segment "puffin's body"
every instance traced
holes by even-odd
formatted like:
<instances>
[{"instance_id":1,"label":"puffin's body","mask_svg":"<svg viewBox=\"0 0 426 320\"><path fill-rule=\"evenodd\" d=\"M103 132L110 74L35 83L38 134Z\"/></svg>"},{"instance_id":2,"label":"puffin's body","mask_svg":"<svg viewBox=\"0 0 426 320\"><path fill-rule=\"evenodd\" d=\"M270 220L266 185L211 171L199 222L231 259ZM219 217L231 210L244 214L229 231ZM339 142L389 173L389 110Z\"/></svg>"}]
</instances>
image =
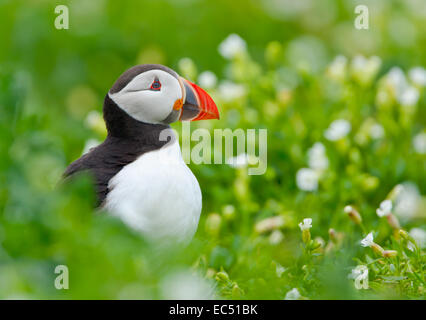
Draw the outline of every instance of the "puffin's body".
<instances>
[{"instance_id":1,"label":"puffin's body","mask_svg":"<svg viewBox=\"0 0 426 320\"><path fill-rule=\"evenodd\" d=\"M178 76L172 69L159 65L139 65L128 70L121 75L105 97L103 111L108 133L106 140L101 144L69 165L64 174L66 178L82 171L88 171L94 176L99 205L131 227L139 231L147 238L156 242L175 241L186 243L190 241L197 228L202 205L201 191L197 180L183 160L178 142L168 124L178 120L219 119L217 108L206 92L194 84Z\"/></svg>"}]
</instances>

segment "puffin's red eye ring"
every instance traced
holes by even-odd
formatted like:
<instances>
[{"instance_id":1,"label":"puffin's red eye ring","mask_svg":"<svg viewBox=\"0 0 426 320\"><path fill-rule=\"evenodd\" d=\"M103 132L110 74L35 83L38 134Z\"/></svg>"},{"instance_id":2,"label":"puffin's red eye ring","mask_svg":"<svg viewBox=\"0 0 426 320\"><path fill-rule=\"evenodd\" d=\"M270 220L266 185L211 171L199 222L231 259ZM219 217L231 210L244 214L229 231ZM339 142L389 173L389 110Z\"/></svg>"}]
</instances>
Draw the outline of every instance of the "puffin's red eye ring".
<instances>
[{"instance_id":1,"label":"puffin's red eye ring","mask_svg":"<svg viewBox=\"0 0 426 320\"><path fill-rule=\"evenodd\" d=\"M161 89L161 84L159 80L157 79L155 79L151 85L150 90L156 91L160 91Z\"/></svg>"}]
</instances>

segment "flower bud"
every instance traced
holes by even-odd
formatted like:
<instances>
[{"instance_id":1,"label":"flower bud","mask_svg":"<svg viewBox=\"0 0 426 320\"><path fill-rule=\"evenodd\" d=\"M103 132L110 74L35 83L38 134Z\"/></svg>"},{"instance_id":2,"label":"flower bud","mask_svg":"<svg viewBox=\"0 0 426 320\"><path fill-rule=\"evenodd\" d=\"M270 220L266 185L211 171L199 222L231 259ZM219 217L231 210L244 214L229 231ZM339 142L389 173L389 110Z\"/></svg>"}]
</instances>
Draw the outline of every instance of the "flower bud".
<instances>
[{"instance_id":1,"label":"flower bud","mask_svg":"<svg viewBox=\"0 0 426 320\"><path fill-rule=\"evenodd\" d=\"M216 280L220 281L224 281L225 282L229 280L229 278L228 274L224 271L221 271L216 273Z\"/></svg>"},{"instance_id":2,"label":"flower bud","mask_svg":"<svg viewBox=\"0 0 426 320\"><path fill-rule=\"evenodd\" d=\"M373 250L376 253L382 255L384 251L384 250L381 246L376 243L373 242L370 246Z\"/></svg>"},{"instance_id":3,"label":"flower bud","mask_svg":"<svg viewBox=\"0 0 426 320\"><path fill-rule=\"evenodd\" d=\"M233 285L232 292L232 298L235 299L241 299L241 297L244 293L242 289L240 289L238 285L236 283Z\"/></svg>"},{"instance_id":4,"label":"flower bud","mask_svg":"<svg viewBox=\"0 0 426 320\"><path fill-rule=\"evenodd\" d=\"M216 235L219 233L221 224L221 217L219 214L215 213L210 213L206 220L205 227L205 228L208 233L212 235Z\"/></svg>"},{"instance_id":5,"label":"flower bud","mask_svg":"<svg viewBox=\"0 0 426 320\"><path fill-rule=\"evenodd\" d=\"M412 243L413 247L416 247L417 245L417 243L415 239L406 231L402 229L400 229L399 232L399 234L403 239ZM410 243L409 244L410 246Z\"/></svg>"},{"instance_id":6,"label":"flower bud","mask_svg":"<svg viewBox=\"0 0 426 320\"><path fill-rule=\"evenodd\" d=\"M275 230L270 234L269 239L269 243L273 245L279 244L282 240L283 240L284 236L281 231L277 230Z\"/></svg>"},{"instance_id":7,"label":"flower bud","mask_svg":"<svg viewBox=\"0 0 426 320\"><path fill-rule=\"evenodd\" d=\"M396 216L392 214L390 214L386 216L388 222L390 226L394 229L400 229L400 225L398 220Z\"/></svg>"},{"instance_id":8,"label":"flower bud","mask_svg":"<svg viewBox=\"0 0 426 320\"><path fill-rule=\"evenodd\" d=\"M281 43L277 41L273 41L269 43L268 44L265 51L265 58L266 62L272 66L276 64L281 62L283 55L283 49Z\"/></svg>"},{"instance_id":9,"label":"flower bud","mask_svg":"<svg viewBox=\"0 0 426 320\"><path fill-rule=\"evenodd\" d=\"M319 237L315 237L314 242L314 243L317 247L321 246L319 247L323 247L325 246L325 242L323 238L318 236Z\"/></svg>"},{"instance_id":10,"label":"flower bud","mask_svg":"<svg viewBox=\"0 0 426 320\"><path fill-rule=\"evenodd\" d=\"M399 230L399 234L403 239L408 240L410 240L410 236L409 236L408 232L402 229Z\"/></svg>"},{"instance_id":11,"label":"flower bud","mask_svg":"<svg viewBox=\"0 0 426 320\"><path fill-rule=\"evenodd\" d=\"M362 220L361 216L358 211L351 206L350 205L346 205L348 206L345 206L344 211L354 223L359 224L363 223L362 222Z\"/></svg>"},{"instance_id":12,"label":"flower bud","mask_svg":"<svg viewBox=\"0 0 426 320\"><path fill-rule=\"evenodd\" d=\"M274 216L262 220L256 223L255 227L255 231L260 234L266 232L279 229L280 228L284 225L284 218L281 216Z\"/></svg>"},{"instance_id":13,"label":"flower bud","mask_svg":"<svg viewBox=\"0 0 426 320\"><path fill-rule=\"evenodd\" d=\"M302 232L302 239L305 244L308 244L311 239L311 235L309 230L312 226L312 219L310 218L306 218L302 220L304 221L298 224Z\"/></svg>"},{"instance_id":14,"label":"flower bud","mask_svg":"<svg viewBox=\"0 0 426 320\"><path fill-rule=\"evenodd\" d=\"M323 253L325 245L325 244L324 240L320 237L316 237L312 242L311 247L312 252L317 253Z\"/></svg>"},{"instance_id":15,"label":"flower bud","mask_svg":"<svg viewBox=\"0 0 426 320\"><path fill-rule=\"evenodd\" d=\"M385 250L383 251L382 252L382 256L388 258L392 257L396 257L397 255L397 251L393 250Z\"/></svg>"},{"instance_id":16,"label":"flower bud","mask_svg":"<svg viewBox=\"0 0 426 320\"><path fill-rule=\"evenodd\" d=\"M208 268L206 272L206 277L210 279L212 279L215 275L216 273L214 269L212 268Z\"/></svg>"},{"instance_id":17,"label":"flower bud","mask_svg":"<svg viewBox=\"0 0 426 320\"><path fill-rule=\"evenodd\" d=\"M232 220L235 216L236 211L234 206L232 205L227 205L222 208L222 213L225 219L228 220Z\"/></svg>"},{"instance_id":18,"label":"flower bud","mask_svg":"<svg viewBox=\"0 0 426 320\"><path fill-rule=\"evenodd\" d=\"M311 239L311 237L310 230L308 229L304 229L302 232L302 239L305 244L308 244Z\"/></svg>"},{"instance_id":19,"label":"flower bud","mask_svg":"<svg viewBox=\"0 0 426 320\"><path fill-rule=\"evenodd\" d=\"M328 232L329 233L329 237L332 242L336 244L337 242L337 235L336 231L332 228L330 228Z\"/></svg>"}]
</instances>

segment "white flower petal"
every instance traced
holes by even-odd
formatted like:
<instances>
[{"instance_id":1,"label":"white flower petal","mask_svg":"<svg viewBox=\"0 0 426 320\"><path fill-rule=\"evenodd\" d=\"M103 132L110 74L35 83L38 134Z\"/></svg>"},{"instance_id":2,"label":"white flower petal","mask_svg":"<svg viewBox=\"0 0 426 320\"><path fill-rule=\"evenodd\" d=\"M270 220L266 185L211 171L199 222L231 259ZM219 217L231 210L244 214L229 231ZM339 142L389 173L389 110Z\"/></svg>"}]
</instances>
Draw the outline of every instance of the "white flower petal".
<instances>
[{"instance_id":1,"label":"white flower petal","mask_svg":"<svg viewBox=\"0 0 426 320\"><path fill-rule=\"evenodd\" d=\"M382 217L387 216L391 214L392 206L392 201L390 200L385 200L381 202L380 206L381 207L377 209L376 212L379 217Z\"/></svg>"},{"instance_id":2,"label":"white flower petal","mask_svg":"<svg viewBox=\"0 0 426 320\"><path fill-rule=\"evenodd\" d=\"M351 131L351 124L346 120L342 119L339 119L332 122L329 127L325 132L324 135L328 140L332 141L336 141L343 138L344 137Z\"/></svg>"},{"instance_id":3,"label":"white flower petal","mask_svg":"<svg viewBox=\"0 0 426 320\"><path fill-rule=\"evenodd\" d=\"M230 81L226 80L227 81L223 81L219 84L218 91L219 89L219 94L224 101L229 102L238 99L242 97L246 94L246 89L244 85L234 83Z\"/></svg>"},{"instance_id":4,"label":"white flower petal","mask_svg":"<svg viewBox=\"0 0 426 320\"><path fill-rule=\"evenodd\" d=\"M217 78L215 74L213 72L209 71L203 71L198 77L198 83L202 88L206 89L210 89L215 87L217 83Z\"/></svg>"},{"instance_id":5,"label":"white flower petal","mask_svg":"<svg viewBox=\"0 0 426 320\"><path fill-rule=\"evenodd\" d=\"M412 106L416 105L419 99L420 95L419 91L414 87L408 86L410 87L405 88L398 96L398 100L402 106Z\"/></svg>"},{"instance_id":6,"label":"white flower petal","mask_svg":"<svg viewBox=\"0 0 426 320\"><path fill-rule=\"evenodd\" d=\"M409 235L416 241L418 246L423 249L424 248L426 248L426 231L420 228L413 228L409 231Z\"/></svg>"},{"instance_id":7,"label":"white flower petal","mask_svg":"<svg viewBox=\"0 0 426 320\"><path fill-rule=\"evenodd\" d=\"M297 288L294 288L288 292L287 293L285 297L285 300L298 300L302 297L301 296Z\"/></svg>"},{"instance_id":8,"label":"white flower petal","mask_svg":"<svg viewBox=\"0 0 426 320\"><path fill-rule=\"evenodd\" d=\"M304 220L303 218L303 223L299 223L299 226L302 232L303 231L309 229L312 227L312 219L310 218L305 218Z\"/></svg>"},{"instance_id":9,"label":"white flower petal","mask_svg":"<svg viewBox=\"0 0 426 320\"><path fill-rule=\"evenodd\" d=\"M163 299L176 300L194 300L192 299L204 300L213 299L215 296L215 290L213 284L209 281L195 274L193 274L187 271L178 271L166 276L162 281L160 287Z\"/></svg>"},{"instance_id":10,"label":"white flower petal","mask_svg":"<svg viewBox=\"0 0 426 320\"><path fill-rule=\"evenodd\" d=\"M313 191L317 190L318 186L318 181L319 177L318 173L314 170L309 168L303 168L299 170L298 171L296 175L296 183L299 189L305 191Z\"/></svg>"},{"instance_id":11,"label":"white flower petal","mask_svg":"<svg viewBox=\"0 0 426 320\"><path fill-rule=\"evenodd\" d=\"M102 142L96 139L88 139L85 143L82 153L82 155L86 154L86 153L90 152L90 150L96 147Z\"/></svg>"},{"instance_id":12,"label":"white flower petal","mask_svg":"<svg viewBox=\"0 0 426 320\"><path fill-rule=\"evenodd\" d=\"M322 143L318 142L317 141L308 151L308 159L309 167L313 169L323 170L328 168L329 164L329 162L326 154L324 145Z\"/></svg>"},{"instance_id":13,"label":"white flower petal","mask_svg":"<svg viewBox=\"0 0 426 320\"><path fill-rule=\"evenodd\" d=\"M419 154L426 154L426 132L424 132L417 134L413 139L413 146L415 151Z\"/></svg>"},{"instance_id":14,"label":"white flower petal","mask_svg":"<svg viewBox=\"0 0 426 320\"><path fill-rule=\"evenodd\" d=\"M410 69L408 75L409 73L409 79L416 85L422 87L426 86L426 69L425 69L422 67L415 67L411 69Z\"/></svg>"},{"instance_id":15,"label":"white flower petal","mask_svg":"<svg viewBox=\"0 0 426 320\"><path fill-rule=\"evenodd\" d=\"M223 57L227 59L231 59L238 55L240 53L242 53L246 51L247 46L245 41L239 35L235 34L230 34L226 39L221 42L218 48L219 52Z\"/></svg>"},{"instance_id":16,"label":"white flower petal","mask_svg":"<svg viewBox=\"0 0 426 320\"><path fill-rule=\"evenodd\" d=\"M365 238L361 240L361 245L364 247L370 247L373 243L373 234L371 231Z\"/></svg>"}]
</instances>

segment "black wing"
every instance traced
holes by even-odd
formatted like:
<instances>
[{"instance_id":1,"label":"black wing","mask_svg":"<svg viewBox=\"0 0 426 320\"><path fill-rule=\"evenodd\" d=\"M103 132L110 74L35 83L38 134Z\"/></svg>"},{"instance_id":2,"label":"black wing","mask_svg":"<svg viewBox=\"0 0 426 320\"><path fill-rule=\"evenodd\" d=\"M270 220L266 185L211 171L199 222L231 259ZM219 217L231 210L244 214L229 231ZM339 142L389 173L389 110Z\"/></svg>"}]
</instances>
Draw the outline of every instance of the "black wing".
<instances>
[{"instance_id":1,"label":"black wing","mask_svg":"<svg viewBox=\"0 0 426 320\"><path fill-rule=\"evenodd\" d=\"M70 164L65 171L63 177L67 179L78 173L87 172L93 175L98 202L98 205L101 205L105 199L108 192L108 184L110 179L123 167L114 162L110 155L106 154L105 141L104 143L95 148L92 149L87 153Z\"/></svg>"},{"instance_id":2,"label":"black wing","mask_svg":"<svg viewBox=\"0 0 426 320\"><path fill-rule=\"evenodd\" d=\"M102 205L109 191L108 186L110 180L114 176L126 165L134 161L140 156L145 153L151 151L161 148L161 147L168 142L156 140L151 140L150 142L132 139L124 139L109 136L102 144L92 149L86 154L70 164L64 173L64 178L71 177L77 173L86 171L93 175L98 199L98 205Z\"/></svg>"}]
</instances>

